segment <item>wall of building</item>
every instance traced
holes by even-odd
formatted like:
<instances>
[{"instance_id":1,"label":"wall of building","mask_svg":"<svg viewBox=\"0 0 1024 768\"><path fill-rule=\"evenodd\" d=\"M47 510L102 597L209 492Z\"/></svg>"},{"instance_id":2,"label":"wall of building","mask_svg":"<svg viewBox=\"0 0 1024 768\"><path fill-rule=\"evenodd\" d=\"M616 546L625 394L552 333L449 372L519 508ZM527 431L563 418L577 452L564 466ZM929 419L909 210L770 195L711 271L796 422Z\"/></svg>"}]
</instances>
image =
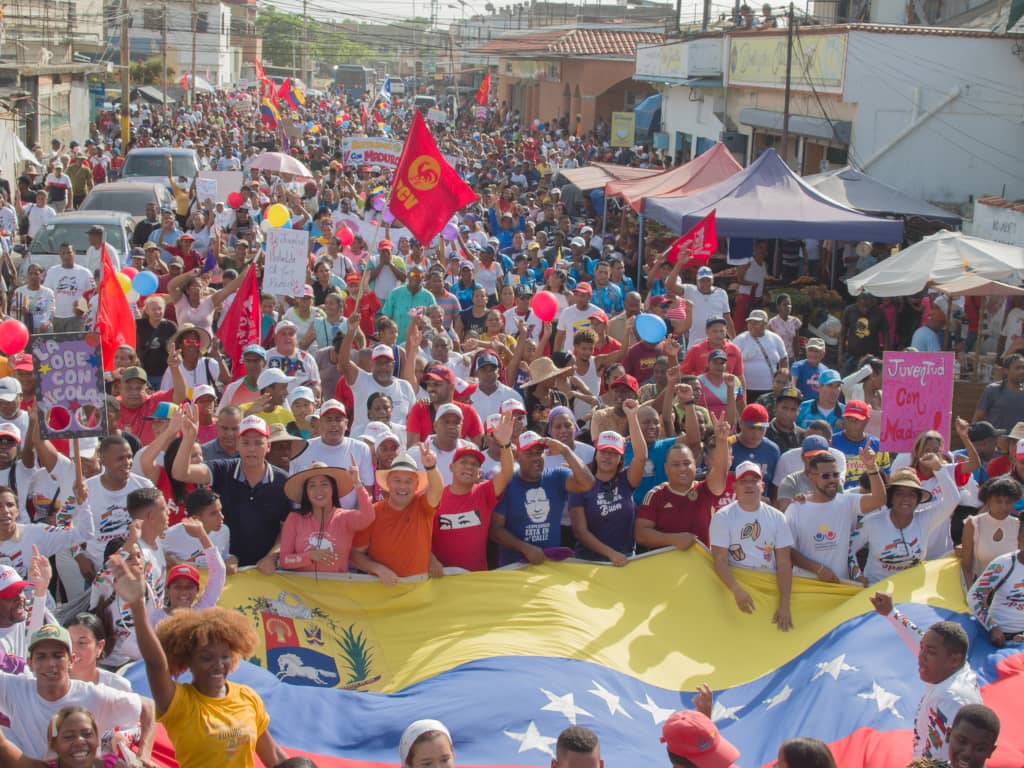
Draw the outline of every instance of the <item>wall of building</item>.
<instances>
[{"instance_id":1,"label":"wall of building","mask_svg":"<svg viewBox=\"0 0 1024 768\"><path fill-rule=\"evenodd\" d=\"M196 72L201 77L208 77L215 86L231 84L232 74L230 22L231 24L231 9L223 3L200 2L197 6L199 14L204 15L207 32L196 32ZM191 2L168 2L167 7L167 35L168 65L176 71L178 77L192 69ZM131 6L133 21L130 36L132 58L136 60L162 55L164 47L160 7L155 4L139 4L139 7ZM112 45L119 45L119 26L111 34Z\"/></svg>"},{"instance_id":2,"label":"wall of building","mask_svg":"<svg viewBox=\"0 0 1024 768\"><path fill-rule=\"evenodd\" d=\"M716 101L722 103L723 91L719 88L692 88L685 86L669 86L662 89L662 123L661 130L669 135L669 153L683 162L695 157L708 141L712 143L718 140L725 127L714 113Z\"/></svg>"},{"instance_id":3,"label":"wall of building","mask_svg":"<svg viewBox=\"0 0 1024 768\"><path fill-rule=\"evenodd\" d=\"M948 35L884 34L850 31L843 100L857 105L852 147L854 158L869 174L912 195L935 202L966 203L971 196L997 195L1010 199L1024 198L1024 61L1012 53L1015 40ZM933 117L925 119L927 112L938 109ZM942 106L955 91L958 96ZM907 135L897 142L898 135L907 130Z\"/></svg>"}]
</instances>

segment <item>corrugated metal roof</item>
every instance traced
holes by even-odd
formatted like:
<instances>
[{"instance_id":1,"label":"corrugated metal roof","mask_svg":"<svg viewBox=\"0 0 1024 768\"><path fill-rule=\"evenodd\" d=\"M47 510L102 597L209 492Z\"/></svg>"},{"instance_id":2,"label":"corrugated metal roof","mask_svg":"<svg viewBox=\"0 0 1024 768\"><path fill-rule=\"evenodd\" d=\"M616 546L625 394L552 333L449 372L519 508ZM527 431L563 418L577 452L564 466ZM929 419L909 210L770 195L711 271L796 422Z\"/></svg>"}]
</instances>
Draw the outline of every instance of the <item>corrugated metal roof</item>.
<instances>
[{"instance_id":1,"label":"corrugated metal roof","mask_svg":"<svg viewBox=\"0 0 1024 768\"><path fill-rule=\"evenodd\" d=\"M813 26L809 25L800 25L801 32L819 34L838 33L852 31L859 31L884 34L897 34L930 35L949 37L994 38L1003 37L1020 38L1024 35L1012 33L1008 34L989 30L960 27L940 27L913 25L897 25L861 23ZM785 27L774 30L727 30L725 34L738 37L745 36L763 37L770 36L783 36L787 34Z\"/></svg>"},{"instance_id":2,"label":"corrugated metal roof","mask_svg":"<svg viewBox=\"0 0 1024 768\"><path fill-rule=\"evenodd\" d=\"M528 55L609 57L635 59L637 45L661 43L665 36L657 32L591 28L581 29L564 29L543 31L520 35L507 35L491 41L482 47L475 49L474 53L494 55L513 54L520 56Z\"/></svg>"}]
</instances>

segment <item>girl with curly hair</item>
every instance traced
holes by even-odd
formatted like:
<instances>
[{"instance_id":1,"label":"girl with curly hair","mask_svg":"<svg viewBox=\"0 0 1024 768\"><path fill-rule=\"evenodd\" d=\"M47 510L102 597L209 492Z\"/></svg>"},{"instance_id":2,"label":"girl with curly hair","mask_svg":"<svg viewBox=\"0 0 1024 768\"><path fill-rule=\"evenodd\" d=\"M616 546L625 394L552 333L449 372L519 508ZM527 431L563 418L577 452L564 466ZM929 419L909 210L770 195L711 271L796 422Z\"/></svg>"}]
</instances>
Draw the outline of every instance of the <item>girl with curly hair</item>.
<instances>
[{"instance_id":1,"label":"girl with curly hair","mask_svg":"<svg viewBox=\"0 0 1024 768\"><path fill-rule=\"evenodd\" d=\"M251 768L256 754L265 766L277 765L287 758L268 731L269 717L260 696L249 687L228 681L227 677L241 658L252 655L258 643L254 629L243 615L229 609L214 607L196 611L177 611L153 629L145 604L146 584L141 567L114 555L110 561L117 593L131 611L158 718L168 732L180 765L217 765L226 768ZM187 670L191 672L192 682L184 685L173 679Z\"/></svg>"}]
</instances>

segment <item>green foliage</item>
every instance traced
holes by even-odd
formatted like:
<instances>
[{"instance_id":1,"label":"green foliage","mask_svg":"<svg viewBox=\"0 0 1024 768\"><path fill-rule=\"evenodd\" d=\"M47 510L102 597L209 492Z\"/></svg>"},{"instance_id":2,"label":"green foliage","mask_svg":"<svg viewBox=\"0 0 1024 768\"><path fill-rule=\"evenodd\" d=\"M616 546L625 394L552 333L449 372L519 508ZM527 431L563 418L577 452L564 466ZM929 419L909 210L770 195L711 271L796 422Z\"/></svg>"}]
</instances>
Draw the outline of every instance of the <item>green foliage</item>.
<instances>
[{"instance_id":1,"label":"green foliage","mask_svg":"<svg viewBox=\"0 0 1024 768\"><path fill-rule=\"evenodd\" d=\"M301 14L281 12L270 6L261 6L257 18L257 34L263 38L263 62L277 66L288 67L300 64L304 46L304 28ZM328 26L323 21L310 17L309 22L309 53L313 60L331 63L357 63L369 57L371 51L367 46L354 42L341 30Z\"/></svg>"},{"instance_id":2,"label":"green foliage","mask_svg":"<svg viewBox=\"0 0 1024 768\"><path fill-rule=\"evenodd\" d=\"M360 631L356 632L354 624L341 630L341 639L337 641L341 649L341 653L348 665L351 672L348 679L348 684L360 683L368 679L371 671L373 655L369 648L365 635Z\"/></svg>"}]
</instances>

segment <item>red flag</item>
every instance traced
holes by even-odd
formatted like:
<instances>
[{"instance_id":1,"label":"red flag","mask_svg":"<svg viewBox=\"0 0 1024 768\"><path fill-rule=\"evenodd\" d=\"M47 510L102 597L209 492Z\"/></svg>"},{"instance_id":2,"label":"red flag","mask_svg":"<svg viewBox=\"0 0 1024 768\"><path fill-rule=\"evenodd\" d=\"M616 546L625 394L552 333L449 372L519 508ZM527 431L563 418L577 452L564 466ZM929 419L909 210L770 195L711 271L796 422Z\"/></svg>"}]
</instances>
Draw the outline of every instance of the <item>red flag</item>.
<instances>
[{"instance_id":1,"label":"red flag","mask_svg":"<svg viewBox=\"0 0 1024 768\"><path fill-rule=\"evenodd\" d=\"M456 211L478 198L441 155L419 111L415 109L413 123L394 176L389 208L395 218L408 227L420 242L429 243L442 229Z\"/></svg>"},{"instance_id":2,"label":"red flag","mask_svg":"<svg viewBox=\"0 0 1024 768\"><path fill-rule=\"evenodd\" d=\"M112 370L114 365L114 355L118 346L125 344L136 347L136 329L135 320L128 300L119 282L105 244L101 254L101 265L102 269L99 289L96 327L100 335L103 365L105 370Z\"/></svg>"},{"instance_id":3,"label":"red flag","mask_svg":"<svg viewBox=\"0 0 1024 768\"><path fill-rule=\"evenodd\" d=\"M222 320L218 332L225 353L232 362L232 370L237 378L243 374L240 362L243 349L250 344L259 343L261 335L260 288L257 277L257 270L250 266L242 282L228 311Z\"/></svg>"},{"instance_id":4,"label":"red flag","mask_svg":"<svg viewBox=\"0 0 1024 768\"><path fill-rule=\"evenodd\" d=\"M255 66L255 70L257 78L260 81L267 79L262 63L258 57L254 59Z\"/></svg>"},{"instance_id":5,"label":"red flag","mask_svg":"<svg viewBox=\"0 0 1024 768\"><path fill-rule=\"evenodd\" d=\"M490 85L490 72L487 72L476 94L475 99L476 103L482 106L486 106L488 102Z\"/></svg>"},{"instance_id":6,"label":"red flag","mask_svg":"<svg viewBox=\"0 0 1024 768\"><path fill-rule=\"evenodd\" d=\"M717 250L717 240L715 220L715 208L697 224L673 243L666 253L666 261L674 264L678 259L681 253L685 251L690 256L684 267L702 266L708 264L711 255Z\"/></svg>"}]
</instances>

